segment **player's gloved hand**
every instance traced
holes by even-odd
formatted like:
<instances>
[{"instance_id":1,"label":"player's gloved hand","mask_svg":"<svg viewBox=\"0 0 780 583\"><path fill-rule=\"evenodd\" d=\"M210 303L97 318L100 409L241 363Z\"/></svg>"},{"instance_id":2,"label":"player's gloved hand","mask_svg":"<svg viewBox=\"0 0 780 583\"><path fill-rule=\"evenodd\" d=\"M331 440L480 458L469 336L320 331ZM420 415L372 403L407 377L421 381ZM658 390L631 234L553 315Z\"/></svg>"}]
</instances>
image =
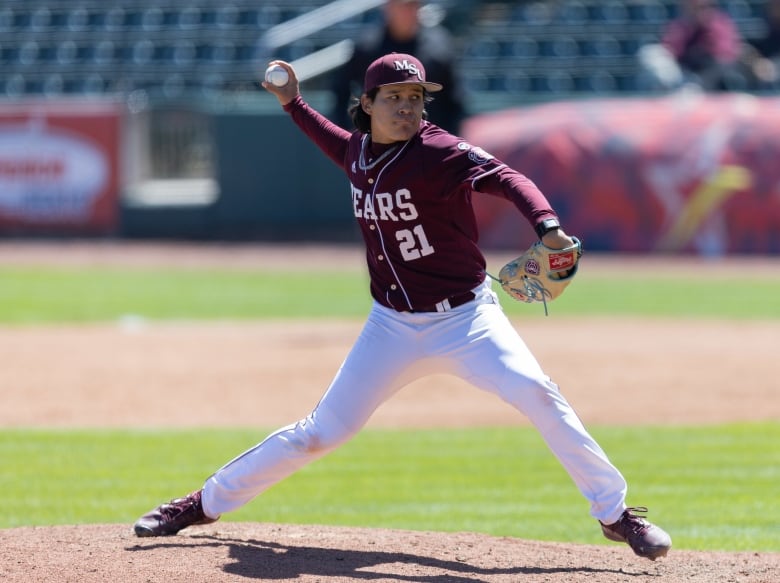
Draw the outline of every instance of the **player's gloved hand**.
<instances>
[{"instance_id":1,"label":"player's gloved hand","mask_svg":"<svg viewBox=\"0 0 780 583\"><path fill-rule=\"evenodd\" d=\"M547 302L555 299L560 296L576 275L582 251L581 242L575 237L570 237L560 230L546 233L542 240L535 243L523 254L503 266L499 273L499 281L503 289L516 300L528 303L543 302L547 314Z\"/></svg>"},{"instance_id":2,"label":"player's gloved hand","mask_svg":"<svg viewBox=\"0 0 780 583\"><path fill-rule=\"evenodd\" d=\"M568 235L561 229L555 229L548 232L541 238L542 245L552 250L559 250L568 248L574 245L577 239ZM559 278L564 278L569 275L568 270L559 272ZM582 253L581 245L578 253ZM576 271L576 261L574 268Z\"/></svg>"}]
</instances>

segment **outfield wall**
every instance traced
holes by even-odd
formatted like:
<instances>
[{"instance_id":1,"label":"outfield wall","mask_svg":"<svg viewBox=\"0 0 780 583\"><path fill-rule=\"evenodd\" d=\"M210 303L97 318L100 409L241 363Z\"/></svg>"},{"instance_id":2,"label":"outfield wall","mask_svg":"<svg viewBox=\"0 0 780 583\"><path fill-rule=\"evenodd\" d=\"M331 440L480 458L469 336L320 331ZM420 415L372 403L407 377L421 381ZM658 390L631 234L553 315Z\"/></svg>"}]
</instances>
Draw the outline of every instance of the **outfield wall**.
<instances>
[{"instance_id":1,"label":"outfield wall","mask_svg":"<svg viewBox=\"0 0 780 583\"><path fill-rule=\"evenodd\" d=\"M0 236L105 236L121 238L162 238L285 241L351 241L357 239L345 176L295 128L270 95L251 100L171 103L36 103L0 104ZM736 94L712 95L680 94L666 97L550 103L474 116L464 124L464 138L527 174L542 188L559 212L568 231L581 237L587 249L638 253L778 254L780 245L780 99ZM535 237L509 203L493 197L474 197L483 246L494 250L525 247ZM309 100L323 111L327 106L327 95L315 94Z\"/></svg>"},{"instance_id":2,"label":"outfield wall","mask_svg":"<svg viewBox=\"0 0 780 583\"><path fill-rule=\"evenodd\" d=\"M780 254L780 98L762 98L741 94L718 94L682 93L665 97L552 103L529 108L520 108L473 117L467 122L465 133L468 139L531 177L554 204L568 230L581 236L587 248L608 251L649 252L691 252L706 255L741 253ZM503 201L479 196L475 200L485 246L519 248L529 241L528 234L517 230L515 218Z\"/></svg>"},{"instance_id":3,"label":"outfield wall","mask_svg":"<svg viewBox=\"0 0 780 583\"><path fill-rule=\"evenodd\" d=\"M0 233L8 235L56 232L62 234L110 234L116 232L119 222L120 127L124 109L121 103L106 100L93 103L68 103L28 102L0 104Z\"/></svg>"}]
</instances>

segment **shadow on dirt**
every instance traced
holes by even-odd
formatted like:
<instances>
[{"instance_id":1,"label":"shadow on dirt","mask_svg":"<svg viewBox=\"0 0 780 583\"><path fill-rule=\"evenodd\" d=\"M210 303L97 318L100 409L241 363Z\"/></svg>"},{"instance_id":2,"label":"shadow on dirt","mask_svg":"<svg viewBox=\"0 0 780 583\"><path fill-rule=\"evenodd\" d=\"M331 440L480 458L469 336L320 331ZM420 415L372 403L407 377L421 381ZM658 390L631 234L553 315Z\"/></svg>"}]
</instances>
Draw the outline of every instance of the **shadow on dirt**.
<instances>
[{"instance_id":1,"label":"shadow on dirt","mask_svg":"<svg viewBox=\"0 0 780 583\"><path fill-rule=\"evenodd\" d=\"M262 580L295 580L303 576L338 577L367 581L392 577L393 580L426 583L453 583L482 581L481 577L537 575L574 575L583 576L588 574L611 573L629 577L647 577L652 575L646 571L631 572L624 569L601 569L588 566L572 567L549 565L494 567L486 568L471 564L469 558L457 558L450 560L409 553L355 550L309 546L297 546L257 540L239 540L203 535L192 535L190 539L202 541L197 543L178 544L174 542L162 542L158 544L129 547L128 551L144 551L175 548L196 550L200 547L227 547L229 558L234 561L224 565L223 570L226 574Z\"/></svg>"}]
</instances>

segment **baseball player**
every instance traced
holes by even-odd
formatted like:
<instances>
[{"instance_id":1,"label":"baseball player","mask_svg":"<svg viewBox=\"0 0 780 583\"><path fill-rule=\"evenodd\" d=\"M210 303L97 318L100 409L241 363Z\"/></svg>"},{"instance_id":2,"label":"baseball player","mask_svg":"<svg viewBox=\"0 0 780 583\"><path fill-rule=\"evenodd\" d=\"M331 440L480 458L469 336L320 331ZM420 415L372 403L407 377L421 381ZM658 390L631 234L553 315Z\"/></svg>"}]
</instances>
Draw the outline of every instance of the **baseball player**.
<instances>
[{"instance_id":1,"label":"baseball player","mask_svg":"<svg viewBox=\"0 0 780 583\"><path fill-rule=\"evenodd\" d=\"M451 373L501 398L529 418L589 503L591 513L608 539L627 543L637 555L651 559L666 555L672 544L668 534L639 515L648 509L626 506L627 482L582 424L572 407L540 366L502 310L486 272L486 262L477 245L477 227L471 203L472 196L487 194L511 200L548 248L561 249L572 245L573 239L565 233L548 201L531 180L477 147L426 121L425 105L442 86L427 79L423 64L412 55L391 53L374 61L365 72L364 92L349 110L357 130L351 133L331 123L302 99L294 69L286 62L272 61L286 70L290 80L281 87L264 81L263 88L274 94L293 121L348 177L354 214L364 238L373 304L361 333L321 399L309 416L274 432L215 472L198 491L155 508L135 522L135 534L141 537L171 535L191 525L209 523L242 506L289 475L348 441L364 426L374 411L406 384L427 374Z\"/></svg>"}]
</instances>

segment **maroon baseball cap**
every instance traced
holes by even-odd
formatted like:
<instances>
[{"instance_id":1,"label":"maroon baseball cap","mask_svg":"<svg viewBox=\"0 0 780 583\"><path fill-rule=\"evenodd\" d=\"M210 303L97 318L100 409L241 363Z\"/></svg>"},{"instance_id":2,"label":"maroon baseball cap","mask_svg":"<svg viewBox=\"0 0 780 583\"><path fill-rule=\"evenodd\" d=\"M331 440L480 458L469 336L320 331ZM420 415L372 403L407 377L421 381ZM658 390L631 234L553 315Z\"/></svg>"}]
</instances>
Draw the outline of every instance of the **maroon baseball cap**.
<instances>
[{"instance_id":1,"label":"maroon baseball cap","mask_svg":"<svg viewBox=\"0 0 780 583\"><path fill-rule=\"evenodd\" d=\"M381 86L395 84L412 83L421 85L429 92L435 92L444 89L441 84L427 81L424 67L420 61L412 55L400 53L390 53L373 61L366 70L364 82L364 92L367 93L376 88Z\"/></svg>"}]
</instances>

